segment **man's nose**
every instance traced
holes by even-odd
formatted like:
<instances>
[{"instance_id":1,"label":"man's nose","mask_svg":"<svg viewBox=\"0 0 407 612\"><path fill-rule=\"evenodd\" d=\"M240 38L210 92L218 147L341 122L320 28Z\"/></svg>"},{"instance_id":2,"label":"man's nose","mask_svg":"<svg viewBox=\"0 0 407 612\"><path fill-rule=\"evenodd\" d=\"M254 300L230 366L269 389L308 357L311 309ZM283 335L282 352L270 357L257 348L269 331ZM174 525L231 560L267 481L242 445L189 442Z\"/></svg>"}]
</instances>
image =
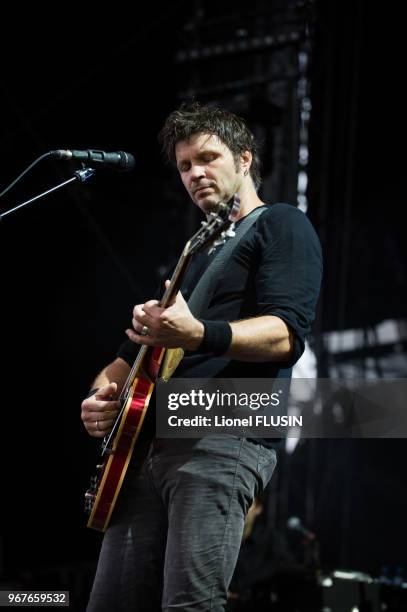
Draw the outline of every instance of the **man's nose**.
<instances>
[{"instance_id":1,"label":"man's nose","mask_svg":"<svg viewBox=\"0 0 407 612\"><path fill-rule=\"evenodd\" d=\"M205 176L205 170L204 166L196 164L191 167L190 176L190 177L192 181L196 181L200 179Z\"/></svg>"}]
</instances>

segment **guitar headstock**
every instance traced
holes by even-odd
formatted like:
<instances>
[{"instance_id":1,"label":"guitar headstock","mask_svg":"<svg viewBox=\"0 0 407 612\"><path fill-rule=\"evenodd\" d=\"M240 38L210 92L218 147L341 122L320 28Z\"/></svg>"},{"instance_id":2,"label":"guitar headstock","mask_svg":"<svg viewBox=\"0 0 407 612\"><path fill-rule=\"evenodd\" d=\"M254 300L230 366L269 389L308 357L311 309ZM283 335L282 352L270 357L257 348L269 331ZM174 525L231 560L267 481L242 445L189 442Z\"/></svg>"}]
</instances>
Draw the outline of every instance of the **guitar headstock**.
<instances>
[{"instance_id":1,"label":"guitar headstock","mask_svg":"<svg viewBox=\"0 0 407 612\"><path fill-rule=\"evenodd\" d=\"M209 213L207 220L202 222L200 228L187 244L184 254L191 255L209 248L209 253L213 251L216 247L225 242L227 238L235 236L234 229L234 224L237 219L240 208L240 197L236 195L227 203L221 203L217 211Z\"/></svg>"},{"instance_id":2,"label":"guitar headstock","mask_svg":"<svg viewBox=\"0 0 407 612\"><path fill-rule=\"evenodd\" d=\"M237 219L240 208L240 198L236 194L229 202L220 204L218 210L207 215L207 221L203 221L199 230L186 244L182 255L178 263L172 276L170 284L166 289L160 303L165 308L179 289L184 271L194 254L207 249L211 252L217 246L224 243L228 237L234 236L234 224Z\"/></svg>"}]
</instances>

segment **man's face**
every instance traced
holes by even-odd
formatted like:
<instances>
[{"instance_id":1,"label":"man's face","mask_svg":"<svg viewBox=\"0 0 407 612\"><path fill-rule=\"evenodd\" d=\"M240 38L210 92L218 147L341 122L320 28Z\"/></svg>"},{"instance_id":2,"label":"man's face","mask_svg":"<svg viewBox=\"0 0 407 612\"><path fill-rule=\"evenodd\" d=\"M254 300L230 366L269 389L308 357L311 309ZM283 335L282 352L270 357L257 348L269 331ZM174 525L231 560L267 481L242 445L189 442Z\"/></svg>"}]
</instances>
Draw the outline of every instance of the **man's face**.
<instances>
[{"instance_id":1,"label":"man's face","mask_svg":"<svg viewBox=\"0 0 407 612\"><path fill-rule=\"evenodd\" d=\"M205 134L195 134L187 141L181 141L176 144L175 151L177 166L183 183L193 201L206 213L217 209L219 203L229 201L239 189L242 183L243 177L242 171L236 168L236 164L232 152L217 136Z\"/></svg>"}]
</instances>

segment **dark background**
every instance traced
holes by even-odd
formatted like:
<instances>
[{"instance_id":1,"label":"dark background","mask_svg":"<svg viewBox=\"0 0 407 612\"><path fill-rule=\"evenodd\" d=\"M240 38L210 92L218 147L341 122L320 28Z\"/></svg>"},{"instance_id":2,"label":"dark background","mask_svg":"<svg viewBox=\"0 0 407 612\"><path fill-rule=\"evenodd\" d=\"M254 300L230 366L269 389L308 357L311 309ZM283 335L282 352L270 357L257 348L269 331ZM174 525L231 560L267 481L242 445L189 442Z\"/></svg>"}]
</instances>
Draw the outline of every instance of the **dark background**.
<instances>
[{"instance_id":1,"label":"dark background","mask_svg":"<svg viewBox=\"0 0 407 612\"><path fill-rule=\"evenodd\" d=\"M309 50L308 89L313 104L309 127L308 212L321 238L325 255L325 281L313 338L321 375L327 375L339 358L326 350L325 333L353 328L372 331L384 319L404 320L406 299L406 249L404 211L405 152L402 48L405 36L400 15L381 4L354 2L351 7L339 3L253 2L232 2L196 2L150 3L142 8L88 11L72 6L49 9L47 19L38 11L4 14L1 47L0 103L1 189L38 156L55 148L123 150L133 153L138 163L134 173L100 172L89 184L72 186L4 219L0 225L1 262L2 448L2 497L1 574L4 584L69 589L74 592L79 610L88 590L101 538L85 528L82 501L100 446L86 435L80 420L80 404L98 370L113 358L129 323L132 306L151 297L163 267L178 254L199 220L171 169L162 162L156 136L167 114L191 94L203 102L217 102L243 115L264 142L264 198L270 203L283 200L295 203L299 121L296 94L298 76L297 53L303 44ZM290 458L282 456L280 473L274 486L274 524L282 529L289 514L307 515L320 539L323 568L353 568L378 576L386 564L391 570L406 563L404 522L407 509L403 440L324 440L302 444ZM44 161L0 201L2 211L71 176L76 166L62 161ZM404 354L405 344L402 337L397 344L380 349L364 346L347 360L360 366L365 359ZM251 50L237 44L273 32L298 32L297 40ZM230 41L236 45L233 51L212 51L218 44ZM308 516L303 501L312 498L313 511ZM405 376L405 361L400 361L398 376Z\"/></svg>"}]
</instances>

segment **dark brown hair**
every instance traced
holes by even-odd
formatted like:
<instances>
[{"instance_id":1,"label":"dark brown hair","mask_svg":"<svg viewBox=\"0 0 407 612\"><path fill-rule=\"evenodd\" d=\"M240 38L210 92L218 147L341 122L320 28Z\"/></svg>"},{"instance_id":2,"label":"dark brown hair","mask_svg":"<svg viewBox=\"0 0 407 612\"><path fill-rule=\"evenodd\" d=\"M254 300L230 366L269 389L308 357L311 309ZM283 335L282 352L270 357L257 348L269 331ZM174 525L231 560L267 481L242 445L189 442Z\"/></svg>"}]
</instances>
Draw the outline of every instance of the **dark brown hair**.
<instances>
[{"instance_id":1,"label":"dark brown hair","mask_svg":"<svg viewBox=\"0 0 407 612\"><path fill-rule=\"evenodd\" d=\"M215 135L229 148L233 155L236 163L241 153L249 150L252 154L252 163L250 169L250 174L257 190L261 183L260 168L261 164L258 152L258 146L253 135L242 118L226 110L214 106L202 105L196 101L191 103L183 103L178 110L173 111L167 118L163 127L159 134L159 139L164 153L168 161L175 162L175 147L178 142L187 141L194 135L199 133Z\"/></svg>"}]
</instances>

